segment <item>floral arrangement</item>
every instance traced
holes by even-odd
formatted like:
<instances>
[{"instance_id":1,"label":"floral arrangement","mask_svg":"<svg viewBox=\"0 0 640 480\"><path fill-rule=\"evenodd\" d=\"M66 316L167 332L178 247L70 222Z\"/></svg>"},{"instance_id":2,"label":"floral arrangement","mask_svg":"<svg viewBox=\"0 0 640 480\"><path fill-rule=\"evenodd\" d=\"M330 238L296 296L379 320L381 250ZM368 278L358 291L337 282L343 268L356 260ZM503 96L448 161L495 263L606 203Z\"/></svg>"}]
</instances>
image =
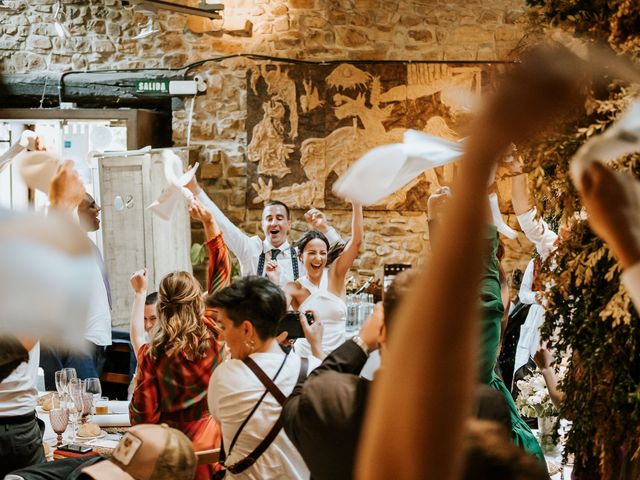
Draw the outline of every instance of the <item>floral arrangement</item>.
<instances>
[{"instance_id":1,"label":"floral arrangement","mask_svg":"<svg viewBox=\"0 0 640 480\"><path fill-rule=\"evenodd\" d=\"M543 377L539 372L528 376L523 379L516 382L518 388L520 392L515 402L517 408L521 415L531 418L542 417L548 417L558 415L551 401L548 390Z\"/></svg>"}]
</instances>

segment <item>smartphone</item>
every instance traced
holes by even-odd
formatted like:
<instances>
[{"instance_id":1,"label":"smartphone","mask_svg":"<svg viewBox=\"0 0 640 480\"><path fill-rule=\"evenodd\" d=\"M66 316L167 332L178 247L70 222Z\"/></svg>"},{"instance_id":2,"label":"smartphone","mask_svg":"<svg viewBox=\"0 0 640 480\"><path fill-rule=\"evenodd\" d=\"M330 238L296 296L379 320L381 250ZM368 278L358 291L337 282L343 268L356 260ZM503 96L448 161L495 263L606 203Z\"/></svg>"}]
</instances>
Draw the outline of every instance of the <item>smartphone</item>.
<instances>
[{"instance_id":1,"label":"smartphone","mask_svg":"<svg viewBox=\"0 0 640 480\"><path fill-rule=\"evenodd\" d=\"M92 451L92 447L76 444L67 444L59 447L57 448L60 450L69 452L82 454L87 453Z\"/></svg>"},{"instance_id":2,"label":"smartphone","mask_svg":"<svg viewBox=\"0 0 640 480\"><path fill-rule=\"evenodd\" d=\"M300 312L296 311L288 311L279 323L277 334L279 334L285 331L288 333L287 339L291 339L304 338L304 334L299 318ZM309 324L313 323L313 312L306 312L305 315Z\"/></svg>"}]
</instances>

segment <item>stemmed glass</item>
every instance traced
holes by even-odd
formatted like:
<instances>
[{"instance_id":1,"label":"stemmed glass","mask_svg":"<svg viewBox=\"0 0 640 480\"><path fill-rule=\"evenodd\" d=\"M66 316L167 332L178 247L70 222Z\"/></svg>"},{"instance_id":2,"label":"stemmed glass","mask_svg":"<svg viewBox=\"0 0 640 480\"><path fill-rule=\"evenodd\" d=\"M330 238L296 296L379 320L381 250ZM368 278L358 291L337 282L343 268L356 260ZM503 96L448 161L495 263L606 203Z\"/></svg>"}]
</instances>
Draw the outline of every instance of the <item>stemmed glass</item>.
<instances>
[{"instance_id":1,"label":"stemmed glass","mask_svg":"<svg viewBox=\"0 0 640 480\"><path fill-rule=\"evenodd\" d=\"M77 379L77 373L75 369L76 368L65 368L61 371L65 372L66 376L67 384L72 380Z\"/></svg>"},{"instance_id":2,"label":"stemmed glass","mask_svg":"<svg viewBox=\"0 0 640 480\"><path fill-rule=\"evenodd\" d=\"M78 418L82 411L82 400L83 386L82 381L75 378L76 379L69 380L67 385L68 393L70 397L69 406L69 411L72 416L71 420L72 422L74 435L73 441L75 441L75 434Z\"/></svg>"},{"instance_id":3,"label":"stemmed glass","mask_svg":"<svg viewBox=\"0 0 640 480\"><path fill-rule=\"evenodd\" d=\"M81 398L82 403L81 408L81 424L85 424L89 418L90 414L92 414L93 407L94 401L94 395L91 393L82 391Z\"/></svg>"},{"instance_id":4,"label":"stemmed glass","mask_svg":"<svg viewBox=\"0 0 640 480\"><path fill-rule=\"evenodd\" d=\"M56 389L59 395L62 396L65 394L67 386L67 372L63 370L55 371L55 381Z\"/></svg>"},{"instance_id":5,"label":"stemmed glass","mask_svg":"<svg viewBox=\"0 0 640 480\"><path fill-rule=\"evenodd\" d=\"M93 394L93 404L95 405L100 398L102 394L101 386L99 378L88 378L84 380L85 388L85 392Z\"/></svg>"},{"instance_id":6,"label":"stemmed glass","mask_svg":"<svg viewBox=\"0 0 640 480\"><path fill-rule=\"evenodd\" d=\"M53 430L57 435L57 440L56 447L59 447L62 443L62 434L66 431L69 421L69 414L68 410L64 406L64 404L60 403L60 399L54 394L53 403L53 408L49 411L51 425ZM54 406L58 403L58 407Z\"/></svg>"}]
</instances>

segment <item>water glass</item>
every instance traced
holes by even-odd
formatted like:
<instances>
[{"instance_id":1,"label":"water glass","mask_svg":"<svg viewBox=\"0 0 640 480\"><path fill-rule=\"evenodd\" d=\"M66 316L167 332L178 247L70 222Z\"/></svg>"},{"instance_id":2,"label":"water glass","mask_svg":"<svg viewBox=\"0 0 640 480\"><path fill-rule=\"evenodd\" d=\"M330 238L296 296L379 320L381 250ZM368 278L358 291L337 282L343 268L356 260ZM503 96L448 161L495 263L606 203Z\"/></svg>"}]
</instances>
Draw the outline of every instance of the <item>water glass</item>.
<instances>
[{"instance_id":1,"label":"water glass","mask_svg":"<svg viewBox=\"0 0 640 480\"><path fill-rule=\"evenodd\" d=\"M81 424L85 424L89 419L93 409L94 401L94 394L86 392L82 392L81 397L81 410L79 410L81 413Z\"/></svg>"},{"instance_id":2,"label":"water glass","mask_svg":"<svg viewBox=\"0 0 640 480\"><path fill-rule=\"evenodd\" d=\"M100 397L97 401L95 405L95 414L98 415L105 415L109 413L108 409L108 405L109 399L106 397Z\"/></svg>"},{"instance_id":3,"label":"water glass","mask_svg":"<svg viewBox=\"0 0 640 480\"><path fill-rule=\"evenodd\" d=\"M57 435L57 441L56 446L59 447L62 443L62 435L66 430L68 426L69 420L69 413L67 409L61 406L52 408L49 413L50 417L50 422L53 430Z\"/></svg>"}]
</instances>

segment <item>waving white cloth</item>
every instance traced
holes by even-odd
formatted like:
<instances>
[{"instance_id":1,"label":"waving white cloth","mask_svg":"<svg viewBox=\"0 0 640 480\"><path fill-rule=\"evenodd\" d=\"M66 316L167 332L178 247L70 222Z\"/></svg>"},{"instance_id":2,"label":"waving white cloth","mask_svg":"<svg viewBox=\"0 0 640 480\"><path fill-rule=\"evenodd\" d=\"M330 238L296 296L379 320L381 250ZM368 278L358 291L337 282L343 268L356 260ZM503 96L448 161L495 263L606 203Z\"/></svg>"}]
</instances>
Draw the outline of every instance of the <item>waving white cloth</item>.
<instances>
[{"instance_id":1,"label":"waving white cloth","mask_svg":"<svg viewBox=\"0 0 640 480\"><path fill-rule=\"evenodd\" d=\"M8 165L11 160L25 149L31 150L35 150L36 146L35 144L37 137L34 131L26 130L22 132L20 140L13 145L0 156L0 172Z\"/></svg>"},{"instance_id":2,"label":"waving white cloth","mask_svg":"<svg viewBox=\"0 0 640 480\"><path fill-rule=\"evenodd\" d=\"M334 183L333 190L337 195L365 205L372 205L405 186L425 171L454 162L462 156L464 145L460 142L453 142L418 131L408 130L404 135L404 142L400 144L390 144L377 147L369 151L356 162ZM510 238L515 238L518 234L505 223L499 210L497 195L492 193L489 197L492 216L499 232Z\"/></svg>"},{"instance_id":3,"label":"waving white cloth","mask_svg":"<svg viewBox=\"0 0 640 480\"><path fill-rule=\"evenodd\" d=\"M383 145L370 150L356 162L334 183L333 190L337 195L358 202L365 206L374 204L408 184L426 170L450 163L460 158L463 152L463 144L446 140L414 130L408 130L404 135L404 143Z\"/></svg>"},{"instance_id":4,"label":"waving white cloth","mask_svg":"<svg viewBox=\"0 0 640 480\"><path fill-rule=\"evenodd\" d=\"M590 164L596 161L607 161L634 152L640 151L640 100L635 100L622 116L603 133L592 137L580 147L571 160L570 171L574 185L580 186L583 174Z\"/></svg>"},{"instance_id":5,"label":"waving white cloth","mask_svg":"<svg viewBox=\"0 0 640 480\"><path fill-rule=\"evenodd\" d=\"M169 150L164 150L161 155L163 160L164 174L168 185L163 189L157 200L152 203L148 208L162 219L166 220L170 219L180 198L184 198L188 201L193 200L193 194L185 186L192 180L199 165L198 162L185 173L182 159L173 152Z\"/></svg>"}]
</instances>

